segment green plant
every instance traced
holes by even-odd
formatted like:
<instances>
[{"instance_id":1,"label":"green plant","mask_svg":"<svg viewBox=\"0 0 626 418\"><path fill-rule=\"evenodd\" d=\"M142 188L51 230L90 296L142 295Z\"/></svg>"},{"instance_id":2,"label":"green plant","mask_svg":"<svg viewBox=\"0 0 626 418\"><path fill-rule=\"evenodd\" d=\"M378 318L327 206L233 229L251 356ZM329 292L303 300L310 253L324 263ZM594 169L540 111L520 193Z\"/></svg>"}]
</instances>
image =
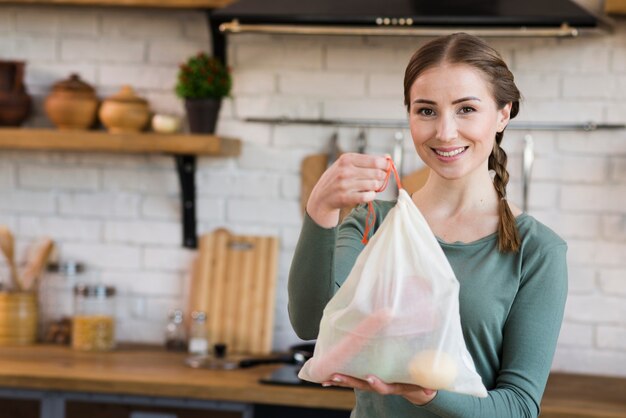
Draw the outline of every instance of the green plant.
<instances>
[{"instance_id":1,"label":"green plant","mask_svg":"<svg viewBox=\"0 0 626 418\"><path fill-rule=\"evenodd\" d=\"M232 85L232 80L229 68L224 65L219 59L208 56L205 52L201 52L188 59L186 63L181 64L179 69L176 88L176 93L179 97L187 99L208 98L213 98L218 99L229 95Z\"/></svg>"}]
</instances>

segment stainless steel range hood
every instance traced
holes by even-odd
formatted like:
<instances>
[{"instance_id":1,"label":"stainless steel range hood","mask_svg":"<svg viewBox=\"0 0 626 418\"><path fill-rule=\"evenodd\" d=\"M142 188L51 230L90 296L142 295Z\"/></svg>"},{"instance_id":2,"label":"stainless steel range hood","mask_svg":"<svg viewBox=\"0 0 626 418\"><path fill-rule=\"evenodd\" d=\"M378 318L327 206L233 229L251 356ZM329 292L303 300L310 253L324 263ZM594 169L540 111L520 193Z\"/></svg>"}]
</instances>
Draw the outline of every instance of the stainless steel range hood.
<instances>
[{"instance_id":1,"label":"stainless steel range hood","mask_svg":"<svg viewBox=\"0 0 626 418\"><path fill-rule=\"evenodd\" d=\"M580 30L597 29L600 25L600 19L570 0L384 0L240 0L211 14L212 23L219 25L219 31L226 33L268 33L322 35L415 36L436 36L461 30L481 36L552 37L566 37L577 36Z\"/></svg>"}]
</instances>

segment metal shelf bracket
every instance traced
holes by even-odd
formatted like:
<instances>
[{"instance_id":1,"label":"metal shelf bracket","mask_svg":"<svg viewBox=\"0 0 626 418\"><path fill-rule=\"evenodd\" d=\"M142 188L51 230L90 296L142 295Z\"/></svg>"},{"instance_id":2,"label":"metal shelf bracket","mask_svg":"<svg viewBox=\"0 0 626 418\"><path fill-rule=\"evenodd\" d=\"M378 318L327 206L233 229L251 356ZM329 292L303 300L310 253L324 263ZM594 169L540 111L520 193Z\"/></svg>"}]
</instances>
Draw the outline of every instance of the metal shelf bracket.
<instances>
[{"instance_id":1,"label":"metal shelf bracket","mask_svg":"<svg viewBox=\"0 0 626 418\"><path fill-rule=\"evenodd\" d=\"M196 215L196 194L195 185L196 157L193 155L175 155L177 169L181 190L182 226L183 226L182 243L184 247L193 249L197 248Z\"/></svg>"}]
</instances>

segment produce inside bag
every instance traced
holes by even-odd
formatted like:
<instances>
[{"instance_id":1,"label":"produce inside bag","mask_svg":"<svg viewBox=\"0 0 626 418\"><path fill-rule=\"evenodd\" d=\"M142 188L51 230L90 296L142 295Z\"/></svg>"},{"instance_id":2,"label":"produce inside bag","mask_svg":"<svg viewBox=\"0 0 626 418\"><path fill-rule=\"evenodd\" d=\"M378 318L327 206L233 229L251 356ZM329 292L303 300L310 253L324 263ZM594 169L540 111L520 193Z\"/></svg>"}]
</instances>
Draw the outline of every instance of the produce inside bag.
<instances>
[{"instance_id":1,"label":"produce inside bag","mask_svg":"<svg viewBox=\"0 0 626 418\"><path fill-rule=\"evenodd\" d=\"M459 311L459 283L434 234L406 191L402 188L391 160L388 175L393 171L400 189L397 203L390 211L370 241L359 255L346 281L325 307L313 357L304 365L299 374L301 379L318 383L330 380L333 374L338 373L363 379L372 374L389 383L405 383L418 385L428 389L447 390L486 398L487 392L466 348L461 329ZM371 203L364 235L365 243L372 224L374 212Z\"/></svg>"}]
</instances>

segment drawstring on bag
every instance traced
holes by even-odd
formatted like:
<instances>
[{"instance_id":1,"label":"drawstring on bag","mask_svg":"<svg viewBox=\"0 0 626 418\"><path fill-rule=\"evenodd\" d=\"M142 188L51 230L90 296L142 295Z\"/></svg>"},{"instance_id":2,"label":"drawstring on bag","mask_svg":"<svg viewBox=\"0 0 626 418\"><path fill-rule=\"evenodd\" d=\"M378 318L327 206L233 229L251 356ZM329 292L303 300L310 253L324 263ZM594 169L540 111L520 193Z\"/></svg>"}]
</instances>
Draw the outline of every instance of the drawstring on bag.
<instances>
[{"instance_id":1,"label":"drawstring on bag","mask_svg":"<svg viewBox=\"0 0 626 418\"><path fill-rule=\"evenodd\" d=\"M368 236L375 223L376 219L376 215L373 207L373 203L370 201L368 204L368 213L366 217L365 229L364 232L362 242L365 246L369 240ZM400 178L394 163L391 157L387 156L386 158L389 163L388 167L386 170L386 174L383 185L376 191L377 193L381 192L385 190L388 184L391 172L393 171L398 188L402 189Z\"/></svg>"}]
</instances>

